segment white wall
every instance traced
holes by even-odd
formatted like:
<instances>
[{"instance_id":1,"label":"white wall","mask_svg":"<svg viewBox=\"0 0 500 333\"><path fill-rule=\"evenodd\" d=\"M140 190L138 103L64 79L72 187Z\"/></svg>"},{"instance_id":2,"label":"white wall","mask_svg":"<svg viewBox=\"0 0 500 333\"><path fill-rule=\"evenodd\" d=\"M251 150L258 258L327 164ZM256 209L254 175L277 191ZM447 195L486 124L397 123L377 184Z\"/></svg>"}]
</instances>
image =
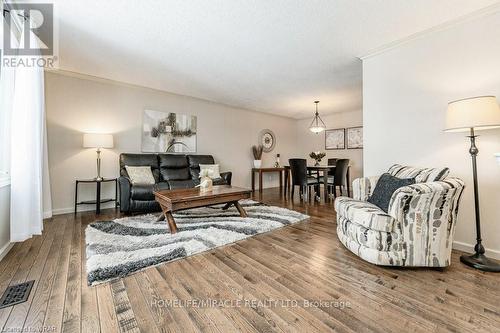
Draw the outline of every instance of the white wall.
<instances>
[{"instance_id":1,"label":"white wall","mask_svg":"<svg viewBox=\"0 0 500 333\"><path fill-rule=\"evenodd\" d=\"M312 115L311 118L297 121L297 155L293 157L299 157L308 158L312 165L314 161L308 157L309 153L313 151L325 151L327 155L324 160L324 164L328 158L346 158L350 159L351 171L351 180L363 176L363 149L325 150L325 133L315 134L308 129L312 120ZM363 125L363 114L361 110L345 112L336 113L321 117L328 129L355 127Z\"/></svg>"},{"instance_id":2,"label":"white wall","mask_svg":"<svg viewBox=\"0 0 500 333\"><path fill-rule=\"evenodd\" d=\"M258 143L258 133L265 128L271 129L277 135L277 143L273 152L263 155L263 166L273 166L275 153L280 153L283 161L295 154L296 148L295 127L296 121L292 119L239 109L202 100L85 76L47 72L45 77L49 160L53 212L57 214L71 211L74 203L74 180L82 178L91 178L95 176L95 150L82 148L82 132L93 131L114 134L115 148L111 150L104 150L102 154L102 176L115 177L119 175L118 155L122 152L141 152L141 131L143 110L147 109L196 115L198 117L197 154L213 154L217 162L221 164L221 171L233 171L233 185L250 187L250 170L252 163L251 146ZM89 185L80 192L84 199L94 198L94 188ZM277 175L269 175L270 179L265 180L265 187L277 186ZM104 191L103 196L114 196L114 190L110 184Z\"/></svg>"},{"instance_id":3,"label":"white wall","mask_svg":"<svg viewBox=\"0 0 500 333\"><path fill-rule=\"evenodd\" d=\"M475 242L471 161L468 153L469 141L462 133L443 133L447 102L461 98L488 94L500 96L500 14L497 12L424 35L385 52L365 59L363 63L363 110L365 145L364 175L375 175L384 171L394 162L419 166L449 166L452 174L465 180L467 187L460 207L455 246L472 251L471 245ZM496 164L493 154L500 151L500 130L481 131L478 141L479 150L478 167L484 245L490 250L489 255L500 258L500 221L498 211L500 200L500 166Z\"/></svg>"},{"instance_id":4,"label":"white wall","mask_svg":"<svg viewBox=\"0 0 500 333\"><path fill-rule=\"evenodd\" d=\"M0 189L0 260L7 253L11 246L10 241L10 186L1 186Z\"/></svg>"}]
</instances>

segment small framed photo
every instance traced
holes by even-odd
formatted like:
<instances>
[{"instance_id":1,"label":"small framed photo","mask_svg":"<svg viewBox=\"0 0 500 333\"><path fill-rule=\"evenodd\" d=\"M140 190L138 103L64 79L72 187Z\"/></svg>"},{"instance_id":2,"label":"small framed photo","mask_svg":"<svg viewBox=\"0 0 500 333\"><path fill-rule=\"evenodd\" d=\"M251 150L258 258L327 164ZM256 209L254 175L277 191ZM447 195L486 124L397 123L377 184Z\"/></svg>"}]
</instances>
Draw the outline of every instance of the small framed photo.
<instances>
[{"instance_id":1,"label":"small framed photo","mask_svg":"<svg viewBox=\"0 0 500 333\"><path fill-rule=\"evenodd\" d=\"M339 129L333 129L325 130L325 149L328 150L338 150L345 149L345 130L346 129L343 128Z\"/></svg>"},{"instance_id":2,"label":"small framed photo","mask_svg":"<svg viewBox=\"0 0 500 333\"><path fill-rule=\"evenodd\" d=\"M363 149L363 127L354 127L352 128L348 128L346 129L347 135L347 149Z\"/></svg>"}]
</instances>

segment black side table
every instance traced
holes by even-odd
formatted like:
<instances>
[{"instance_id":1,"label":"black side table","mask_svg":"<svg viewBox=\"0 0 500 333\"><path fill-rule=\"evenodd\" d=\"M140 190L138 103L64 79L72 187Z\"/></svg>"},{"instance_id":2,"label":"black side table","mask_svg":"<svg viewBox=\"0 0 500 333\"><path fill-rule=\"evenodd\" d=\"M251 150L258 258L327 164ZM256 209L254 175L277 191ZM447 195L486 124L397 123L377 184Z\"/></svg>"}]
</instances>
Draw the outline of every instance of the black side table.
<instances>
[{"instance_id":1,"label":"black side table","mask_svg":"<svg viewBox=\"0 0 500 333\"><path fill-rule=\"evenodd\" d=\"M75 189L75 215L77 212L77 205L96 204L96 214L100 214L100 207L102 203L115 202L115 208L118 207L118 187L117 178L105 178L98 180L99 179L94 179L76 180ZM78 202L78 191L80 183L96 183L96 200L91 200ZM115 197L107 199L101 199L101 184L108 182L115 182Z\"/></svg>"}]
</instances>

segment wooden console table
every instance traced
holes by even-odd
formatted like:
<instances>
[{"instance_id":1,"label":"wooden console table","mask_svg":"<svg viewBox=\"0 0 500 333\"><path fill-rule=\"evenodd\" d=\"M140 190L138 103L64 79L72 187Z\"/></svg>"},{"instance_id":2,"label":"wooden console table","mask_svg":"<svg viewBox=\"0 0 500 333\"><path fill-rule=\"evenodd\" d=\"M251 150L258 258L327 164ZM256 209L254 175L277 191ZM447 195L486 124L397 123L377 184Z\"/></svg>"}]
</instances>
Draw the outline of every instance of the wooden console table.
<instances>
[{"instance_id":1,"label":"wooden console table","mask_svg":"<svg viewBox=\"0 0 500 333\"><path fill-rule=\"evenodd\" d=\"M270 167L268 168L252 168L252 191L255 191L255 174L258 173L259 175L259 192L262 192L263 186L263 174L266 173L278 173L279 177L279 183L280 191L282 190L283 186L283 179L285 171L285 167Z\"/></svg>"}]
</instances>

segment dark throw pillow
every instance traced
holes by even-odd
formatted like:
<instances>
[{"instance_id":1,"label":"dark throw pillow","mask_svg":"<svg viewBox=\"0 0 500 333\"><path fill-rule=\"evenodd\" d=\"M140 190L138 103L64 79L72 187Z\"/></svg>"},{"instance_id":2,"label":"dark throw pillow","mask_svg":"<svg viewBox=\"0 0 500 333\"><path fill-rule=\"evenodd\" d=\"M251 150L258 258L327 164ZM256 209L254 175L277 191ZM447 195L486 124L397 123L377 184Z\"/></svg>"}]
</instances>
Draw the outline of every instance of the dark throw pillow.
<instances>
[{"instance_id":1,"label":"dark throw pillow","mask_svg":"<svg viewBox=\"0 0 500 333\"><path fill-rule=\"evenodd\" d=\"M388 173L384 173L379 179L376 185L372 194L367 201L377 206L387 213L389 207L389 203L392 196L395 191L401 187L410 185L415 184L415 178L408 178L404 179L398 178L393 176Z\"/></svg>"}]
</instances>

